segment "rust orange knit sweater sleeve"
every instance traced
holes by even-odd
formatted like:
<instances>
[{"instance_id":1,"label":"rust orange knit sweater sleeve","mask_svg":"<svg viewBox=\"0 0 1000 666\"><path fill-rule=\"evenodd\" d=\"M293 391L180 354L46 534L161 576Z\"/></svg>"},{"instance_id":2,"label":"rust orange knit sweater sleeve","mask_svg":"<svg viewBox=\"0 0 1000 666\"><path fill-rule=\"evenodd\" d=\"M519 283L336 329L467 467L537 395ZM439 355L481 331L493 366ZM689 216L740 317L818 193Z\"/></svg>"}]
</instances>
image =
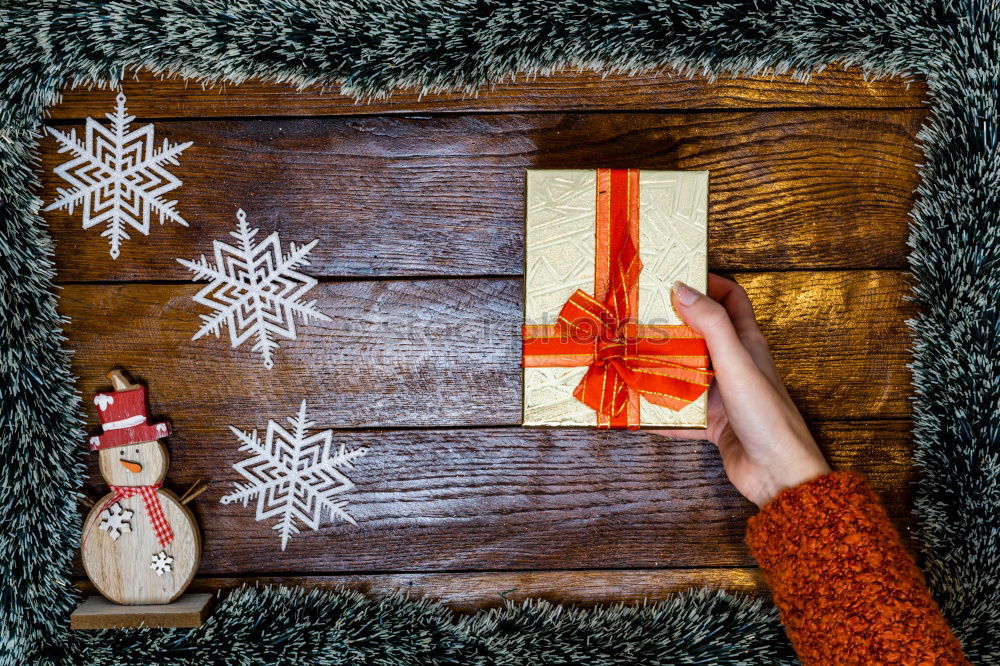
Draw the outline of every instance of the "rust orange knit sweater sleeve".
<instances>
[{"instance_id":1,"label":"rust orange knit sweater sleeve","mask_svg":"<svg viewBox=\"0 0 1000 666\"><path fill-rule=\"evenodd\" d=\"M877 497L863 478L849 472L835 472L783 491L748 523L747 541L768 582L793 647L804 664L966 664L961 648L946 623L913 560L909 556Z\"/></svg>"}]
</instances>

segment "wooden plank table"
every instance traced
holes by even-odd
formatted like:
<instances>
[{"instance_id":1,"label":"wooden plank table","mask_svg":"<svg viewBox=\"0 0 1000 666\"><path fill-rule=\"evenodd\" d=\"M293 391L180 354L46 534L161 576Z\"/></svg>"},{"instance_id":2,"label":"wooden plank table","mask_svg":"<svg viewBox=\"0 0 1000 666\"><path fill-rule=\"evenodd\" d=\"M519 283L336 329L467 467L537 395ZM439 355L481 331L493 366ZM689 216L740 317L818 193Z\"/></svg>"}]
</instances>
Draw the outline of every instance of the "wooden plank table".
<instances>
[{"instance_id":1,"label":"wooden plank table","mask_svg":"<svg viewBox=\"0 0 1000 666\"><path fill-rule=\"evenodd\" d=\"M149 238L134 236L114 262L97 230L81 231L79 214L45 213L53 234L67 340L84 397L106 386L106 371L119 364L149 385L152 409L172 419L170 486L182 489L201 477L213 485L191 504L204 530L204 556L194 592L262 581L357 588L380 594L397 589L438 598L463 611L533 596L584 604L662 598L680 589L707 584L755 594L766 590L741 537L754 508L731 489L712 444L668 441L652 434L519 429L519 348L525 167L710 169L710 269L731 275L748 289L784 377L833 464L868 473L900 528L909 530L913 482L909 413L906 250L907 218L917 180L917 131L927 116L924 85L896 80L864 81L857 71L828 71L804 85L786 76L709 80L665 75L609 76L574 71L501 85L473 96L400 94L364 105L335 93L254 82L210 90L182 80L131 74L123 86L137 123L155 121L158 140L193 141L173 171L185 184L169 194L191 226L154 225ZM320 238L307 271L321 282L310 294L333 320L301 327L296 341L282 342L270 372L247 347L231 350L227 338L191 341L202 311L190 298L199 288L174 258L196 258L233 229L237 207L265 234L278 229L285 244ZM249 430L292 414L304 397L319 427L335 429L335 440L372 448L351 475L358 487L348 496L357 525L330 525L295 536L283 553L268 522L254 522L252 509L218 502L237 479L231 466L243 457L228 426ZM70 89L46 122L67 130L114 109L114 91ZM63 183L51 171L66 158L50 136L42 139L41 198L48 203ZM85 492L95 498L104 488L92 459ZM88 408L88 429L97 430L96 415Z\"/></svg>"}]
</instances>

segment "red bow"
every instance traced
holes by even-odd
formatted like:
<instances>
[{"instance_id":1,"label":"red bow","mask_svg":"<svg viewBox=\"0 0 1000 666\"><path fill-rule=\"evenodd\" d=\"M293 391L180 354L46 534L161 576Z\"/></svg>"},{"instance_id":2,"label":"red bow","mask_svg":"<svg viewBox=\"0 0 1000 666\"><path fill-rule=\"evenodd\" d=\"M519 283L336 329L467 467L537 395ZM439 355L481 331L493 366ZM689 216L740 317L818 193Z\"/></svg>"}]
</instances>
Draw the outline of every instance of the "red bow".
<instances>
[{"instance_id":1,"label":"red bow","mask_svg":"<svg viewBox=\"0 0 1000 666\"><path fill-rule=\"evenodd\" d=\"M712 378L705 341L691 328L684 326L639 326L633 322L637 308L638 280L642 267L634 237L637 226L637 205L629 206L630 180L638 180L630 172L614 170L606 177L610 200L606 231L602 234L598 219L598 245L607 249L606 276L607 289L603 302L578 289L564 305L555 326L525 326L523 330L523 366L528 367L557 367L588 366L588 370L574 392L576 398L597 412L599 427L638 428L638 395L652 403L678 410L697 399L707 388Z\"/></svg>"}]
</instances>

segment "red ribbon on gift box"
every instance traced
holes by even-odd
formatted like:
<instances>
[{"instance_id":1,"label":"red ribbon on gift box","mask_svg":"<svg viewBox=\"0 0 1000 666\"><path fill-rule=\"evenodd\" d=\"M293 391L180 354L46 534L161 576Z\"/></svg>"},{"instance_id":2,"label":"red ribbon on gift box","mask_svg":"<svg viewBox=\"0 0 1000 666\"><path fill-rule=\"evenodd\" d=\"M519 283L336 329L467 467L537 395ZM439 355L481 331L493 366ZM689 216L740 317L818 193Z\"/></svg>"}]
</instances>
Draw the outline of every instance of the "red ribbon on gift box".
<instances>
[{"instance_id":1,"label":"red ribbon on gift box","mask_svg":"<svg viewBox=\"0 0 1000 666\"><path fill-rule=\"evenodd\" d=\"M595 227L595 297L578 289L563 306L556 324L549 326L523 326L523 367L589 367L573 396L596 411L599 428L638 428L640 424L640 395L653 404L679 410L700 397L712 381L707 348L703 338L688 326L643 326L637 324L638 279L642 266L638 250L638 215L639 171L634 169L598 169L597 174L597 201Z\"/></svg>"}]
</instances>

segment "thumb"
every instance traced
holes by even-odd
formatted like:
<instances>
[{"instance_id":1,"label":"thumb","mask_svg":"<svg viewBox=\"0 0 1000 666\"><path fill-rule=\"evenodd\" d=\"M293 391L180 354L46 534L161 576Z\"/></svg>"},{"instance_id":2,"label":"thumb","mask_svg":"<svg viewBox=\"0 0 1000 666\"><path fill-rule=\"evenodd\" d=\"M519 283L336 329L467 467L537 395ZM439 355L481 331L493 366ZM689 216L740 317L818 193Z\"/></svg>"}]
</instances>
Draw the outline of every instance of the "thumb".
<instances>
[{"instance_id":1,"label":"thumb","mask_svg":"<svg viewBox=\"0 0 1000 666\"><path fill-rule=\"evenodd\" d=\"M682 282L674 282L672 290L672 301L675 309L684 322L702 335L709 350L715 373L723 383L728 375L735 379L749 377L759 371L751 356L738 337L729 314L721 304Z\"/></svg>"}]
</instances>

